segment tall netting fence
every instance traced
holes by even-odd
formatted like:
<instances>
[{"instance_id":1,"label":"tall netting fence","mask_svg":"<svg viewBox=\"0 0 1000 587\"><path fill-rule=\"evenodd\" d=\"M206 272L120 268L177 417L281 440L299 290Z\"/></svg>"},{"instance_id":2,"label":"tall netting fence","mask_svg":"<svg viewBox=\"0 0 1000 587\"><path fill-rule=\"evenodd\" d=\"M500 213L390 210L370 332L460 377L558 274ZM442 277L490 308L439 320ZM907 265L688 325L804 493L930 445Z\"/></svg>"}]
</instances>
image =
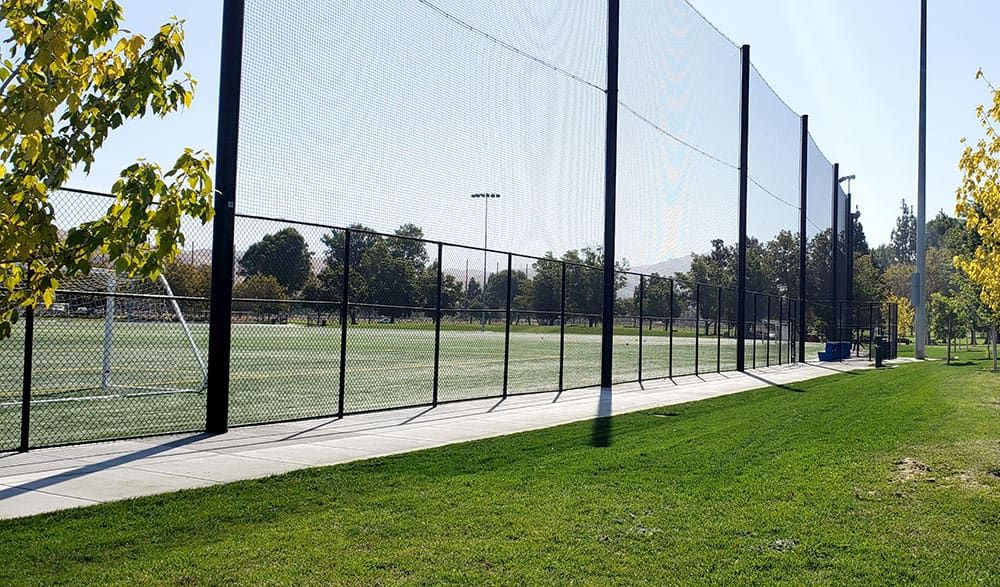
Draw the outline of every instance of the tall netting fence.
<instances>
[{"instance_id":1,"label":"tall netting fence","mask_svg":"<svg viewBox=\"0 0 1000 587\"><path fill-rule=\"evenodd\" d=\"M807 188L806 225L806 283L805 316L806 344L824 345L827 341L835 339L831 331L834 326L836 293L833 284L833 234L834 166L824 155L813 137L809 135L807 145L807 167L806 184ZM817 361L819 355L811 350L806 353L806 360Z\"/></svg>"},{"instance_id":2,"label":"tall netting fence","mask_svg":"<svg viewBox=\"0 0 1000 587\"><path fill-rule=\"evenodd\" d=\"M732 299L737 273L733 252L738 241L739 127L741 50L684 1L671 0L648 4L625 3L621 8L616 223L616 256L645 278L630 275L616 305L615 381L626 381L644 377L693 375L735 368L735 313ZM634 326L644 325L639 333Z\"/></svg>"},{"instance_id":3,"label":"tall netting fence","mask_svg":"<svg viewBox=\"0 0 1000 587\"><path fill-rule=\"evenodd\" d=\"M620 10L614 258L604 258L609 16L607 2L402 0L373 3L246 0L243 24L237 140L233 267L212 269L212 226L185 226L184 253L155 281L123 276L96 258L91 275L60 286L53 305L17 320L11 337L0 342L0 450L206 429L208 361L210 284L233 285L230 316L217 313L213 326L229 330L228 364L228 425L247 425L595 386L601 384L602 332L611 327L613 383L711 374L737 369L739 355L751 369L816 358L828 340L852 340L855 354L866 353L874 336L894 337L894 310L885 304L847 305L849 212L830 163L810 136L806 146L806 237L801 239L802 122L754 67L750 69L747 168L741 170L742 51L684 0L624 4ZM68 230L103 213L111 201L103 194L63 190L52 197L61 228ZM747 178L747 291L737 291L741 177ZM614 300L604 298L604 265L615 267ZM610 306L614 324L602 323Z\"/></svg>"}]
</instances>

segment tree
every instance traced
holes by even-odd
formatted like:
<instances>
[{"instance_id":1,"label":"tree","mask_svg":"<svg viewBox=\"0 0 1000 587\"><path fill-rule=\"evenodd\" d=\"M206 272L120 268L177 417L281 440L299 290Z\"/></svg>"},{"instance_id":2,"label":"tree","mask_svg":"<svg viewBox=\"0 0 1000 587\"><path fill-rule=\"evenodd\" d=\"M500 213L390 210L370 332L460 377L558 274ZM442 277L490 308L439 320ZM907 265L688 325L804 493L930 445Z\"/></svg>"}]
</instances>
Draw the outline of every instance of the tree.
<instances>
[{"instance_id":1,"label":"tree","mask_svg":"<svg viewBox=\"0 0 1000 587\"><path fill-rule=\"evenodd\" d=\"M888 288L890 294L897 297L902 297L909 298L911 294L911 284L912 276L915 270L915 266L911 265L894 264L887 269L884 274L884 280Z\"/></svg>"},{"instance_id":2,"label":"tree","mask_svg":"<svg viewBox=\"0 0 1000 587\"><path fill-rule=\"evenodd\" d=\"M894 263L894 252L891 246L886 244L883 244L869 250L873 263L878 270L884 272Z\"/></svg>"},{"instance_id":3,"label":"tree","mask_svg":"<svg viewBox=\"0 0 1000 587\"><path fill-rule=\"evenodd\" d=\"M199 297L206 298L210 297L211 273L211 266L206 264L196 264L184 262L179 259L175 259L166 265L164 269L164 274L174 294L181 297Z\"/></svg>"},{"instance_id":4,"label":"tree","mask_svg":"<svg viewBox=\"0 0 1000 587\"><path fill-rule=\"evenodd\" d=\"M900 205L901 212L896 221L896 225L891 234L891 243L893 250L895 263L914 264L916 260L916 218L913 211L904 198Z\"/></svg>"},{"instance_id":5,"label":"tree","mask_svg":"<svg viewBox=\"0 0 1000 587\"><path fill-rule=\"evenodd\" d=\"M851 214L852 222L852 239L854 252L855 256L866 255L870 253L870 248L864 230L863 226L860 220L861 214L859 210Z\"/></svg>"},{"instance_id":6,"label":"tree","mask_svg":"<svg viewBox=\"0 0 1000 587\"><path fill-rule=\"evenodd\" d=\"M962 221L956 218L948 216L943 210L939 210L936 216L926 224L927 248L943 248L948 246L948 239L953 230L962 227Z\"/></svg>"},{"instance_id":7,"label":"tree","mask_svg":"<svg viewBox=\"0 0 1000 587\"><path fill-rule=\"evenodd\" d=\"M389 239L388 242L391 255L402 259L411 264L416 272L427 265L429 258L426 249L426 244L422 241L413 239L424 239L424 233L420 227L410 223L405 223L395 230L394 234L404 238Z\"/></svg>"},{"instance_id":8,"label":"tree","mask_svg":"<svg viewBox=\"0 0 1000 587\"><path fill-rule=\"evenodd\" d=\"M956 213L969 230L976 233L981 240L970 258L959 258L957 264L981 289L980 295L983 302L994 314L1000 314L1000 187L1000 132L996 131L1000 123L1000 90L985 80L992 93L992 102L988 107L978 106L976 113L986 135L971 146L963 138L962 142L965 147L959 163L959 168L963 174L962 182L957 191ZM980 70L976 77L986 79Z\"/></svg>"},{"instance_id":9,"label":"tree","mask_svg":"<svg viewBox=\"0 0 1000 587\"><path fill-rule=\"evenodd\" d=\"M481 297L482 291L479 282L474 279L476 278L470 278L467 286L466 297L467 303L470 305Z\"/></svg>"},{"instance_id":10,"label":"tree","mask_svg":"<svg viewBox=\"0 0 1000 587\"><path fill-rule=\"evenodd\" d=\"M567 262L567 283L566 300L567 312L585 315L588 325L592 327L600 323L603 310L603 263L604 257L602 247L577 249L565 252L562 259ZM616 278L615 287L616 292L626 284L625 276L619 273ZM616 262L616 270L621 271L627 270L628 266L626 262Z\"/></svg>"},{"instance_id":11,"label":"tree","mask_svg":"<svg viewBox=\"0 0 1000 587\"><path fill-rule=\"evenodd\" d=\"M532 266L535 274L532 280L531 295L531 308L537 312L536 318L541 322L555 325L562 302L562 264L555 260L551 253L547 253L545 259L536 261Z\"/></svg>"},{"instance_id":12,"label":"tree","mask_svg":"<svg viewBox=\"0 0 1000 587\"><path fill-rule=\"evenodd\" d=\"M955 338L965 331L967 318L962 312L960 304L957 299L934 292L930 297L929 304L929 324L934 338L940 341L947 341Z\"/></svg>"},{"instance_id":13,"label":"tree","mask_svg":"<svg viewBox=\"0 0 1000 587\"><path fill-rule=\"evenodd\" d=\"M945 296L950 296L953 292L952 278L955 272L954 260L955 256L953 252L944 248L934 247L927 250L926 259L927 289L928 295L939 293Z\"/></svg>"},{"instance_id":14,"label":"tree","mask_svg":"<svg viewBox=\"0 0 1000 587\"><path fill-rule=\"evenodd\" d=\"M245 276L260 275L271 275L290 293L295 293L302 288L311 272L311 260L312 256L302 235L294 228L289 227L272 234L265 235L262 240L250 246L239 261L240 272Z\"/></svg>"},{"instance_id":15,"label":"tree","mask_svg":"<svg viewBox=\"0 0 1000 587\"><path fill-rule=\"evenodd\" d=\"M882 301L889 291L882 274L874 264L870 255L862 255L855 258L854 269L854 301Z\"/></svg>"},{"instance_id":16,"label":"tree","mask_svg":"<svg viewBox=\"0 0 1000 587\"><path fill-rule=\"evenodd\" d=\"M897 332L912 335L915 316L915 311L908 297L897 296L890 293L887 301L891 304L896 304L897 308ZM888 316L888 311L884 310L884 315Z\"/></svg>"},{"instance_id":17,"label":"tree","mask_svg":"<svg viewBox=\"0 0 1000 587\"><path fill-rule=\"evenodd\" d=\"M9 57L0 67L0 194L0 284L0 337L8 337L19 306L51 305L58 282L89 272L96 255L128 275L155 278L182 248L181 218L188 215L204 223L212 218L211 156L186 149L167 172L154 163L141 160L123 170L111 190L116 198L103 216L65 231L60 230L49 195L62 186L77 166L87 172L110 133L128 121L150 113L162 117L191 104L195 82L189 75L177 75L184 57L182 21L166 22L151 39L119 29L123 9L113 0L77 0L49 1L1 0L0 15L5 33L1 48Z\"/></svg>"},{"instance_id":18,"label":"tree","mask_svg":"<svg viewBox=\"0 0 1000 587\"><path fill-rule=\"evenodd\" d=\"M285 304L281 304L278 300L285 300L289 297L287 290L279 283L275 277L269 275L257 274L249 277L242 281L235 283L233 289L233 297L238 299L234 303L234 310L254 313L258 315L282 313L286 308ZM243 297L245 301L238 300Z\"/></svg>"},{"instance_id":19,"label":"tree","mask_svg":"<svg viewBox=\"0 0 1000 587\"><path fill-rule=\"evenodd\" d=\"M767 242L763 247L761 264L774 292L783 296L797 298L799 294L799 242L798 235L786 230L782 230L772 240Z\"/></svg>"},{"instance_id":20,"label":"tree","mask_svg":"<svg viewBox=\"0 0 1000 587\"><path fill-rule=\"evenodd\" d=\"M644 303L644 313L647 317L662 320L679 317L682 308L675 298L673 312L671 312L670 300L671 294L672 280L661 276L655 272L646 278L644 289L645 296ZM634 295L637 301L640 292L637 286Z\"/></svg>"}]
</instances>

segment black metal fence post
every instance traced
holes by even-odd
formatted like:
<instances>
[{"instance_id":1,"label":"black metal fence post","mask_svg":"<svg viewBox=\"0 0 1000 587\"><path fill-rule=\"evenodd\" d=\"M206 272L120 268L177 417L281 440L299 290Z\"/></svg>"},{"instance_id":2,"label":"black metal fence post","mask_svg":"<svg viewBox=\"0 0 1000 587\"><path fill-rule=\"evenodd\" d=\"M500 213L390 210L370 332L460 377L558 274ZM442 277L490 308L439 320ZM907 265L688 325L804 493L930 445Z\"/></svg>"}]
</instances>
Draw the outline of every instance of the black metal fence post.
<instances>
[{"instance_id":1,"label":"black metal fence post","mask_svg":"<svg viewBox=\"0 0 1000 587\"><path fill-rule=\"evenodd\" d=\"M234 233L237 174L244 18L244 0L225 0L223 8L219 100L215 182L216 188L212 246L212 262L206 410L206 432L223 434L228 428L232 296L234 257Z\"/></svg>"},{"instance_id":2,"label":"black metal fence post","mask_svg":"<svg viewBox=\"0 0 1000 587\"><path fill-rule=\"evenodd\" d=\"M351 236L353 232L349 229L345 229L343 268L342 280L340 324L341 328L338 402L338 417L343 417L345 409L346 383L346 355L349 312L350 272L351 258Z\"/></svg>"},{"instance_id":3,"label":"black metal fence post","mask_svg":"<svg viewBox=\"0 0 1000 587\"><path fill-rule=\"evenodd\" d=\"M722 287L717 287L717 301L716 324L716 372L721 374L721 328L722 306Z\"/></svg>"},{"instance_id":4,"label":"black metal fence post","mask_svg":"<svg viewBox=\"0 0 1000 587\"><path fill-rule=\"evenodd\" d=\"M643 339L644 317L645 278L645 275L640 275L639 294L639 337L638 360L638 379L641 383L643 379Z\"/></svg>"},{"instance_id":5,"label":"black metal fence post","mask_svg":"<svg viewBox=\"0 0 1000 587\"><path fill-rule=\"evenodd\" d=\"M868 353L868 359L871 360L872 356L872 345L875 337L874 314L874 304L869 303L869 330Z\"/></svg>"},{"instance_id":6,"label":"black metal fence post","mask_svg":"<svg viewBox=\"0 0 1000 587\"><path fill-rule=\"evenodd\" d=\"M807 295L807 276L806 272L807 258L807 226L808 218L807 214L808 194L808 148L809 142L808 115L802 115L801 120L800 182L800 196L799 235L800 239L799 254L799 284L798 327L798 362L805 362L806 317L805 306Z\"/></svg>"},{"instance_id":7,"label":"black metal fence post","mask_svg":"<svg viewBox=\"0 0 1000 587\"><path fill-rule=\"evenodd\" d=\"M561 392L564 388L565 333L566 311L566 264L563 260L561 263L561 285L560 308L560 328L559 351L559 383L558 388Z\"/></svg>"},{"instance_id":8,"label":"black metal fence post","mask_svg":"<svg viewBox=\"0 0 1000 587\"><path fill-rule=\"evenodd\" d=\"M758 305L759 305L757 292L752 294L753 304L753 324L751 329L752 335L752 362L753 368L757 368L756 359L756 344L758 336Z\"/></svg>"},{"instance_id":9,"label":"black metal fence post","mask_svg":"<svg viewBox=\"0 0 1000 587\"><path fill-rule=\"evenodd\" d=\"M674 280L670 279L668 318L668 378L672 378L673 374L672 370L673 366L673 347L675 295Z\"/></svg>"},{"instance_id":10,"label":"black metal fence post","mask_svg":"<svg viewBox=\"0 0 1000 587\"><path fill-rule=\"evenodd\" d=\"M783 364L782 356L783 346L782 332L784 324L784 316L783 312L784 306L784 300L783 296L779 296L778 301L778 309L779 313L778 320L777 344L778 358L778 364L781 365Z\"/></svg>"},{"instance_id":11,"label":"black metal fence post","mask_svg":"<svg viewBox=\"0 0 1000 587\"><path fill-rule=\"evenodd\" d=\"M31 305L25 309L25 323L22 384L21 413L19 452L25 452L29 449L30 441L30 413L32 382L33 345L34 317L34 309Z\"/></svg>"},{"instance_id":12,"label":"black metal fence post","mask_svg":"<svg viewBox=\"0 0 1000 587\"><path fill-rule=\"evenodd\" d=\"M695 287L695 365L694 374L698 376L700 368L700 360L699 356L700 352L700 324L701 320L700 309L700 283L696 283Z\"/></svg>"},{"instance_id":13,"label":"black metal fence post","mask_svg":"<svg viewBox=\"0 0 1000 587\"><path fill-rule=\"evenodd\" d=\"M748 166L749 122L750 50L750 45L743 45L741 49L741 93L740 116L740 142L738 234L737 269L737 296L739 303L737 310L737 371L745 371L745 344L746 310L745 306L747 289L747 225L748 203Z\"/></svg>"},{"instance_id":14,"label":"black metal fence post","mask_svg":"<svg viewBox=\"0 0 1000 587\"><path fill-rule=\"evenodd\" d=\"M439 242L437 245L437 264L436 287L435 316L435 331L434 354L433 376L432 391L432 405L438 405L440 350L440 341L442 314L442 293L443 271L442 267L443 261L443 245Z\"/></svg>"},{"instance_id":15,"label":"black metal fence post","mask_svg":"<svg viewBox=\"0 0 1000 587\"><path fill-rule=\"evenodd\" d=\"M766 327L765 340L766 344L765 353L765 360L766 366L770 367L771 325L771 303L772 299L771 295L766 295L767 304L766 315Z\"/></svg>"},{"instance_id":16,"label":"black metal fence post","mask_svg":"<svg viewBox=\"0 0 1000 587\"><path fill-rule=\"evenodd\" d=\"M609 0L608 7L607 67L605 169L604 227L603 240L603 288L601 354L601 387L608 390L612 386L613 374L614 311L616 291L615 254L617 159L618 96L619 50L619 0Z\"/></svg>"},{"instance_id":17,"label":"black metal fence post","mask_svg":"<svg viewBox=\"0 0 1000 587\"><path fill-rule=\"evenodd\" d=\"M503 397L506 398L508 394L509 357L510 341L512 283L512 254L507 252L507 279L506 290L505 313L504 353L503 378Z\"/></svg>"}]
</instances>

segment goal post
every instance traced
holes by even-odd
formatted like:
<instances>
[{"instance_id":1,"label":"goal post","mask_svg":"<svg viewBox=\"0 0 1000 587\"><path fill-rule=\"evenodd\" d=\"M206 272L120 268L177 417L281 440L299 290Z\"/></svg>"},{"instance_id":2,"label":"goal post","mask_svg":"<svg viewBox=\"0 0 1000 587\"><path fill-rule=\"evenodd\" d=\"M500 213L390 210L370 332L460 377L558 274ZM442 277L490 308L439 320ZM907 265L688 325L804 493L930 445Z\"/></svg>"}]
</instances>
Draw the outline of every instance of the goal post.
<instances>
[{"instance_id":1,"label":"goal post","mask_svg":"<svg viewBox=\"0 0 1000 587\"><path fill-rule=\"evenodd\" d=\"M66 298L103 296L103 303L68 308L72 317L84 317L99 312L103 314L100 332L100 381L77 388L96 387L105 395L140 395L203 392L207 382L207 365L183 310L175 296L168 280L162 273L154 280L126 276L109 269L91 269L89 274L70 281L57 290L57 299L61 290ZM178 384L173 381L158 380L157 364L171 360L173 370L196 373L197 383ZM124 376L116 372L116 364L120 370L123 363L132 371L141 375ZM122 332L129 329L128 337Z\"/></svg>"}]
</instances>

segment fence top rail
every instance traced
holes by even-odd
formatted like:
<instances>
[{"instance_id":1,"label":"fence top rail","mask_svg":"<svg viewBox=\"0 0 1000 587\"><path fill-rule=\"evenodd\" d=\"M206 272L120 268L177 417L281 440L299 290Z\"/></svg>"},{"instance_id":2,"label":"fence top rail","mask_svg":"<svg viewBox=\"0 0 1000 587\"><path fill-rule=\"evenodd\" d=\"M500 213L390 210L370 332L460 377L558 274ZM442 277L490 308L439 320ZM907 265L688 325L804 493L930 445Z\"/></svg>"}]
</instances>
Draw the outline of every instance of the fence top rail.
<instances>
[{"instance_id":1,"label":"fence top rail","mask_svg":"<svg viewBox=\"0 0 1000 587\"><path fill-rule=\"evenodd\" d=\"M242 213L235 213L236 217L254 220L320 228L423 243L430 245L455 248L502 255L543 262L557 263L565 266L602 272L603 267L550 257L543 257L483 247L381 232L368 229L351 228L321 223ZM617 274L649 279L663 279L690 287L699 286L733 292L737 291L736 287L725 286L688 280L681 277L638 272L629 270L617 270ZM115 198L112 194L76 188L62 187L60 191L106 198ZM795 302L801 300L780 294L754 291L747 291L747 294L777 298ZM170 299L189 301L207 301L207 298L185 298L176 296ZM811 299L808 303L834 303L829 301ZM66 293L94 294L98 292L70 292L62 290ZM232 298L236 301L266 301L264 300L240 299ZM302 303L306 300L288 300L289 303ZM285 300L269 300L283 302Z\"/></svg>"}]
</instances>

